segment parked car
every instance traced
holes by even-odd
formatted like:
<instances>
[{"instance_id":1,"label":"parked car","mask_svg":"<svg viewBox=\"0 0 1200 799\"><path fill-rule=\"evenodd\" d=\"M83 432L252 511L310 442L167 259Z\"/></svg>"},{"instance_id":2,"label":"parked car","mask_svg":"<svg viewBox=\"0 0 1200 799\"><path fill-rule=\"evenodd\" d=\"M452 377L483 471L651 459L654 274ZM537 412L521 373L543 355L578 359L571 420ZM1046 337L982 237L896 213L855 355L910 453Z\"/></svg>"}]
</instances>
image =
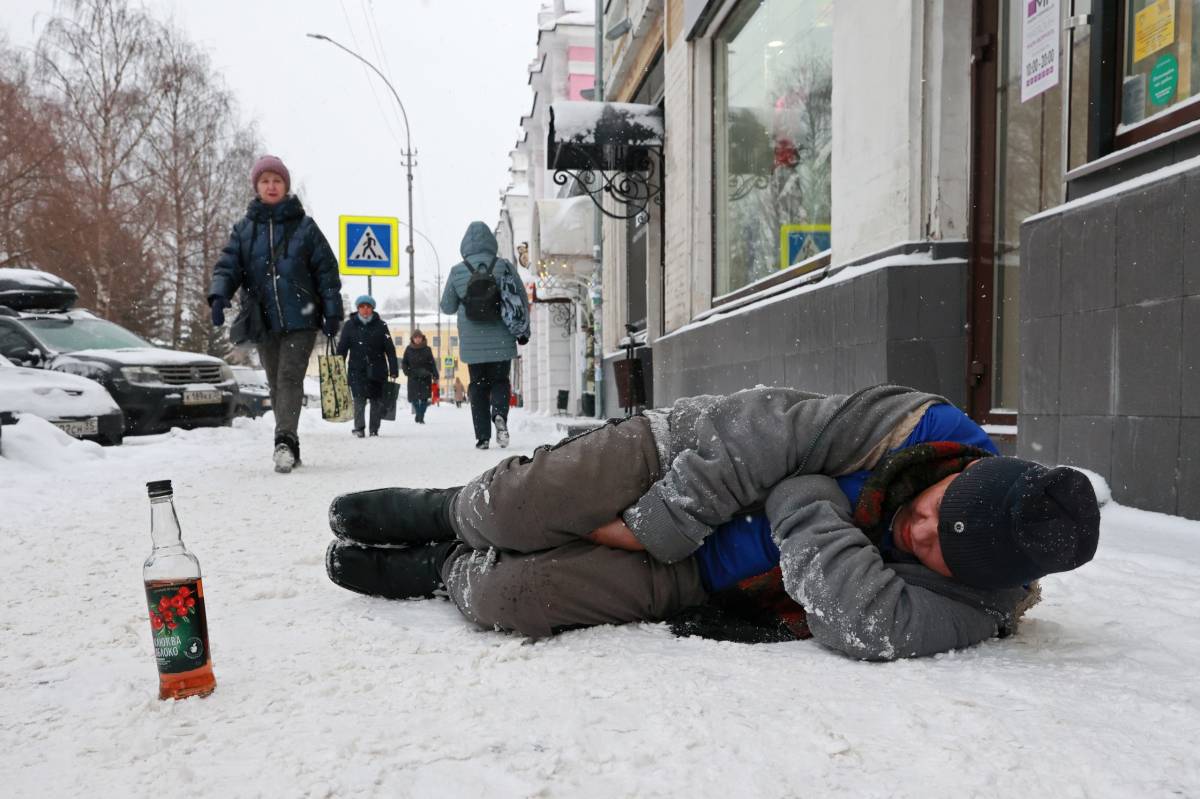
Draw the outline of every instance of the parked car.
<instances>
[{"instance_id":1,"label":"parked car","mask_svg":"<svg viewBox=\"0 0 1200 799\"><path fill-rule=\"evenodd\" d=\"M74 437L99 441L104 444L118 445L122 442L124 433L124 417L120 408L106 389L95 381L67 373L15 366L10 360L0 354L0 413L30 414L40 416Z\"/></svg>"},{"instance_id":2,"label":"parked car","mask_svg":"<svg viewBox=\"0 0 1200 799\"><path fill-rule=\"evenodd\" d=\"M265 370L242 366L232 366L232 371L237 382L239 390L239 398L235 408L235 415L242 417L256 418L271 410L272 406L268 381Z\"/></svg>"},{"instance_id":3,"label":"parked car","mask_svg":"<svg viewBox=\"0 0 1200 799\"><path fill-rule=\"evenodd\" d=\"M0 353L17 365L73 374L100 382L118 404L124 415L126 434L161 432L176 426L187 427L229 424L233 416L239 391L230 367L218 357L159 348L120 326L82 310L70 310L78 294L70 284L49 273L28 269L4 268L0 270Z\"/></svg>"}]
</instances>

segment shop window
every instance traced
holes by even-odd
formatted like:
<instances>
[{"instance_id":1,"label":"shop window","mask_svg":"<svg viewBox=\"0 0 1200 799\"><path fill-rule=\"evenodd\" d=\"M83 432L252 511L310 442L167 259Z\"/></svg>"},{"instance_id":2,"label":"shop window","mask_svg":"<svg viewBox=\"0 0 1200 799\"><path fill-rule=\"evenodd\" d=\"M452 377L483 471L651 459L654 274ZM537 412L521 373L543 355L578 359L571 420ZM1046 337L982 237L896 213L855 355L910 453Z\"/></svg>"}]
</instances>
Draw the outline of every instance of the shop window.
<instances>
[{"instance_id":1,"label":"shop window","mask_svg":"<svg viewBox=\"0 0 1200 799\"><path fill-rule=\"evenodd\" d=\"M714 203L716 225L714 295L721 297L830 249L832 44L833 0L747 0L735 8L714 39L715 138Z\"/></svg>"},{"instance_id":2,"label":"shop window","mask_svg":"<svg viewBox=\"0 0 1200 799\"><path fill-rule=\"evenodd\" d=\"M432 345L435 349L441 347L440 338L439 334L432 337Z\"/></svg>"},{"instance_id":3,"label":"shop window","mask_svg":"<svg viewBox=\"0 0 1200 799\"><path fill-rule=\"evenodd\" d=\"M1185 105L1193 105L1200 92L1200 0L1128 0L1124 3L1119 135L1150 120L1167 115Z\"/></svg>"},{"instance_id":4,"label":"shop window","mask_svg":"<svg viewBox=\"0 0 1200 799\"><path fill-rule=\"evenodd\" d=\"M450 347L455 348L459 346L458 337L456 336L450 336Z\"/></svg>"}]
</instances>

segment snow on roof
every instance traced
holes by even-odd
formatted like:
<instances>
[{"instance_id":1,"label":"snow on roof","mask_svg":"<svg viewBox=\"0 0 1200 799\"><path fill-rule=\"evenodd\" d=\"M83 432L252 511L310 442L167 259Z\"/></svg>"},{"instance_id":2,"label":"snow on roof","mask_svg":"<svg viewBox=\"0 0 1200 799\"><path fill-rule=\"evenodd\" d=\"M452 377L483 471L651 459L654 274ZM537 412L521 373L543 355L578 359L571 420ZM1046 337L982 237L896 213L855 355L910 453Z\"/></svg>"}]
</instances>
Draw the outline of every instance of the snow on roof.
<instances>
[{"instance_id":1,"label":"snow on roof","mask_svg":"<svg viewBox=\"0 0 1200 799\"><path fill-rule=\"evenodd\" d=\"M649 104L581 101L562 101L553 103L551 107L555 139L562 142L570 141L588 143L595 141L598 132L619 132L623 135L634 134L638 140L626 142L633 144L660 144L665 132L662 112L657 106Z\"/></svg>"},{"instance_id":2,"label":"snow on roof","mask_svg":"<svg viewBox=\"0 0 1200 799\"><path fill-rule=\"evenodd\" d=\"M16 367L0 365L0 410L33 414L49 420L108 415L121 411L107 390L99 383L87 378L51 370Z\"/></svg>"},{"instance_id":3,"label":"snow on roof","mask_svg":"<svg viewBox=\"0 0 1200 799\"><path fill-rule=\"evenodd\" d=\"M0 277L4 282L28 286L36 288L58 288L70 285L66 281L53 274L40 270L27 268L5 267L0 272Z\"/></svg>"}]
</instances>

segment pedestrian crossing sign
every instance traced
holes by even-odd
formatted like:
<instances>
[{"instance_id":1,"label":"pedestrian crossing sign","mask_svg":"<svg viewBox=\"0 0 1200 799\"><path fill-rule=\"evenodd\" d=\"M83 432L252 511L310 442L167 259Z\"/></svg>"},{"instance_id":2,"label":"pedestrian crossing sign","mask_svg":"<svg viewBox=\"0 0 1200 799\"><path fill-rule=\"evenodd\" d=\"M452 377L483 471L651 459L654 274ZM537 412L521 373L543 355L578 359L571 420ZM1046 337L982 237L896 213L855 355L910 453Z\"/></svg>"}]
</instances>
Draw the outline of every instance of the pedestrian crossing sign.
<instances>
[{"instance_id":1,"label":"pedestrian crossing sign","mask_svg":"<svg viewBox=\"0 0 1200 799\"><path fill-rule=\"evenodd\" d=\"M345 275L366 276L397 276L399 272L399 219L391 217L355 216L341 215L339 219L340 273Z\"/></svg>"}]
</instances>

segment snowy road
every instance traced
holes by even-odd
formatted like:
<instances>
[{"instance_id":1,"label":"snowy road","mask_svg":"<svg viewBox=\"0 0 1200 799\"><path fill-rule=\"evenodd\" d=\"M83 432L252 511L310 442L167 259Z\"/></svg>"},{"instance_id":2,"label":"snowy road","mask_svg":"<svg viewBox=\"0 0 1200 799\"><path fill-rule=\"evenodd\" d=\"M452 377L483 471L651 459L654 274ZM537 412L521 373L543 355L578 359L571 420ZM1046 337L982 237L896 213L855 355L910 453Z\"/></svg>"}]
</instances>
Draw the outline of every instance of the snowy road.
<instances>
[{"instance_id":1,"label":"snowy road","mask_svg":"<svg viewBox=\"0 0 1200 799\"><path fill-rule=\"evenodd\" d=\"M418 429L406 416L377 440L359 441L307 411L301 427L306 467L287 477L269 472L270 428L264 421L143 439L109 450L66 441L36 419L5 430L0 469L0 693L0 794L13 797L246 796L586 796L1003 796L1128 797L1200 795L1200 524L1109 505L1097 560L1077 573L1044 580L1046 598L1014 638L931 659L890 664L861 664L806 642L755 647L673 638L661 624L575 631L537 644L471 627L444 601L388 603L332 587L323 573L327 502L339 491L393 484L436 486L458 483L506 456L555 438L551 420L514 415L514 447L507 452L473 450L468 410L442 406ZM139 569L150 548L145 481L172 478L185 539L203 563L217 691L206 699L160 703Z\"/></svg>"}]
</instances>

